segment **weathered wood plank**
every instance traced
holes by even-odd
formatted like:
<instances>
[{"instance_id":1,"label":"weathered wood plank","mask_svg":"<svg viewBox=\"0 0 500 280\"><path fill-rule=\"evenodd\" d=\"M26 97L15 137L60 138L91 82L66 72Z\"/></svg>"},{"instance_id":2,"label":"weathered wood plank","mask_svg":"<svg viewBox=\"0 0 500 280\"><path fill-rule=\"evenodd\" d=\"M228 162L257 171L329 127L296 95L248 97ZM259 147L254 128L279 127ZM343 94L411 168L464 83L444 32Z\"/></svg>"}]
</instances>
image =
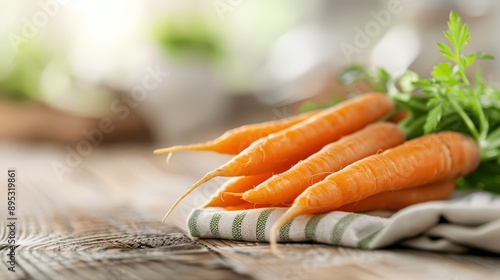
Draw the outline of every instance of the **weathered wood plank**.
<instances>
[{"instance_id":1,"label":"weathered wood plank","mask_svg":"<svg viewBox=\"0 0 500 280\"><path fill-rule=\"evenodd\" d=\"M269 254L269 245L221 240L190 240L177 228L183 228L190 209L201 204L224 180L219 178L203 186L185 201L167 224L159 223L160 219L172 201L205 172L217 166L228 158L208 154L178 153L167 166L164 157L152 156L149 148L118 147L94 151L60 181L50 166L53 161L64 161L65 151L51 147L37 148L20 146L7 148L0 146L0 173L8 167L17 167L19 171L18 240L16 273L7 272L5 261L0 262L0 279L216 279L321 279L325 278L348 279L500 279L500 258L491 256L450 255L399 249L366 251L311 244L289 244L280 246L283 258ZM0 208L0 254L6 255L5 210ZM2 191L0 197L2 207L7 195Z\"/></svg>"},{"instance_id":2,"label":"weathered wood plank","mask_svg":"<svg viewBox=\"0 0 500 280\"><path fill-rule=\"evenodd\" d=\"M272 255L267 244L206 239L199 241L221 254L235 269L244 273L248 273L258 279L325 279L335 274L340 279L497 279L500 274L500 259L493 257L466 255L451 255L402 249L382 250L370 251L315 244L292 244L280 245L281 258Z\"/></svg>"},{"instance_id":3,"label":"weathered wood plank","mask_svg":"<svg viewBox=\"0 0 500 280\"><path fill-rule=\"evenodd\" d=\"M248 277L234 272L224 260L204 246L188 238L172 226L160 223L160 211L164 211L163 204L141 208L151 202L151 196L158 200L158 193L149 188L144 178L150 176L162 184L176 182L168 177L168 173L157 171L152 173L150 163L138 169L133 161L127 161L120 155L113 159L113 153L104 155L109 160L101 161L98 151L93 159L83 163L60 183L49 167L54 155L47 158L45 153L38 158L36 153L22 160L23 153L12 158L19 170L18 199L18 217L16 258L17 264L15 273L8 271L5 261L0 262L0 279L187 279L199 279L200 275L205 279L247 279ZM0 253L4 257L8 249L4 241L7 235L5 223L5 211L1 208L0 233ZM45 163L35 167L28 161L33 158ZM101 171L92 168L100 167L99 162L104 165ZM155 208L162 209L155 213L149 209ZM3 194L0 199L5 202Z\"/></svg>"},{"instance_id":4,"label":"weathered wood plank","mask_svg":"<svg viewBox=\"0 0 500 280\"><path fill-rule=\"evenodd\" d=\"M54 224L61 220L61 216L71 217L70 226L58 229L47 227L34 228L35 223L20 228L21 236L32 236L27 239L18 238L19 246L16 251L16 260L18 264L16 276L7 278L21 279L28 275L36 279L110 279L115 276L119 279L162 279L161 275L169 275L173 278L183 275L182 279L204 275L208 279L218 279L219 275L229 278L239 276L229 270L227 264L205 247L193 241L169 226L151 220L132 211L120 208L110 213L121 213L120 216L114 217L99 213L83 213L79 210L59 214L38 220L40 224ZM213 278L205 274L207 270L212 271ZM6 248L1 248L1 254L6 255ZM7 272L2 266L2 274ZM22 234L27 230L31 234ZM20 220L30 221L21 217Z\"/></svg>"}]
</instances>

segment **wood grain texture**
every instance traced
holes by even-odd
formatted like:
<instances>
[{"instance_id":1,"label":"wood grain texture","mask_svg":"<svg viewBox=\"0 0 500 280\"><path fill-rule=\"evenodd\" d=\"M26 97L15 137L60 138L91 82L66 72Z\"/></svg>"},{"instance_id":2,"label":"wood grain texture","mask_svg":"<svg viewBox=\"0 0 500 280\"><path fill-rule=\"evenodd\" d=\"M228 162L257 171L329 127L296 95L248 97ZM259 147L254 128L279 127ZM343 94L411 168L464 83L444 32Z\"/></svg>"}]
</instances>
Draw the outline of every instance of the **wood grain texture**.
<instances>
[{"instance_id":1,"label":"wood grain texture","mask_svg":"<svg viewBox=\"0 0 500 280\"><path fill-rule=\"evenodd\" d=\"M172 158L169 166L165 162L165 158L151 155L152 148L126 146L94 150L59 181L51 165L54 161L64 162L66 155L64 149L50 146L24 146L1 144L0 149L0 175L9 167L18 168L18 217L16 261L16 274L7 270L5 258L8 249L6 244L5 175L0 176L0 251L2 258L0 265L0 279L328 279L335 275L335 279L500 279L500 258L492 256L438 254L399 249L366 251L311 244L291 244L281 245L282 258L271 255L267 244L213 240L192 240L184 234L185 220L191 208L200 205L224 180L215 180L204 186L184 202L166 225L159 222L164 212L176 197L205 172L217 166L228 158L208 153L197 154L179 153Z\"/></svg>"},{"instance_id":2,"label":"wood grain texture","mask_svg":"<svg viewBox=\"0 0 500 280\"><path fill-rule=\"evenodd\" d=\"M2 170L6 172L8 166L15 166L18 170L18 216L16 260L16 273L9 272L3 257L0 266L0 279L199 279L200 275L205 279L219 279L250 278L233 271L226 261L203 245L188 238L173 226L160 223L160 217L166 206L163 199L169 192L163 186L161 195L157 192L160 185L166 184L184 183L178 175L170 178L167 173L153 166L141 156L130 156L121 149L104 152L96 151L59 181L50 166L53 161L61 160L65 153L58 154L59 150L48 151L51 147L39 150L20 147L6 159L2 158ZM5 257L7 250L6 209L1 208L0 253ZM6 200L6 192L1 193L2 206ZM150 181L157 181L153 186Z\"/></svg>"}]
</instances>

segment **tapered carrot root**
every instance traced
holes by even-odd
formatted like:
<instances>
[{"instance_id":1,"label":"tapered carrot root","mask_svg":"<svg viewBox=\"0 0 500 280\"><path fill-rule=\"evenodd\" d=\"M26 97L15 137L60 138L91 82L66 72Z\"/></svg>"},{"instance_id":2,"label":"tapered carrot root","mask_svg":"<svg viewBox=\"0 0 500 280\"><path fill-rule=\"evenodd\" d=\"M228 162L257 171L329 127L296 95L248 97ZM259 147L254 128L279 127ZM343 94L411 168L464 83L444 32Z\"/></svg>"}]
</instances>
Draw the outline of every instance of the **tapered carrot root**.
<instances>
[{"instance_id":1,"label":"tapered carrot root","mask_svg":"<svg viewBox=\"0 0 500 280\"><path fill-rule=\"evenodd\" d=\"M175 208L182 200L183 199L195 189L199 186L218 176L223 176L221 175L225 173L219 169L214 170L208 173L193 185L182 195L178 198L170 208L162 219L162 222L165 222L166 219Z\"/></svg>"},{"instance_id":2,"label":"tapered carrot root","mask_svg":"<svg viewBox=\"0 0 500 280\"><path fill-rule=\"evenodd\" d=\"M235 197L231 195L225 195L226 192L243 192L253 188L257 185L271 177L274 174L272 172L251 176L244 176L231 179L221 186L214 196L202 207L223 207L240 204L242 201L240 197Z\"/></svg>"},{"instance_id":3,"label":"tapered carrot root","mask_svg":"<svg viewBox=\"0 0 500 280\"><path fill-rule=\"evenodd\" d=\"M405 141L405 137L401 131L395 124L389 123L374 123L352 134L348 135L333 143L327 145L318 152L295 165L287 171L280 174L275 175L255 188L245 192L243 196L243 200L256 204L269 204L284 203L292 201L308 187L322 180L329 175L356 161L384 150L399 145Z\"/></svg>"},{"instance_id":4,"label":"tapered carrot root","mask_svg":"<svg viewBox=\"0 0 500 280\"><path fill-rule=\"evenodd\" d=\"M381 192L413 187L443 180L452 180L468 174L476 168L480 160L480 154L478 145L472 138L453 132L443 132L424 136L407 142L397 147L388 150L380 154L371 156L356 162L341 170L327 177L322 181L310 187L295 199L293 204L276 222L272 227L270 236L272 249L276 250L276 235L281 227L290 220L302 214L327 212L353 202L358 201Z\"/></svg>"},{"instance_id":5,"label":"tapered carrot root","mask_svg":"<svg viewBox=\"0 0 500 280\"><path fill-rule=\"evenodd\" d=\"M449 198L455 189L455 181L451 179L451 181L432 183L426 185L393 191L384 192L368 197L357 202L354 202L337 208L336 211L355 212L361 212L373 210L391 210L396 211L417 203L439 200L445 200Z\"/></svg>"},{"instance_id":6,"label":"tapered carrot root","mask_svg":"<svg viewBox=\"0 0 500 280\"><path fill-rule=\"evenodd\" d=\"M244 210L257 209L262 208L279 207L283 208L284 207L290 207L292 203L293 202L288 203L270 204L257 204L245 202L242 202L244 203L232 205L224 207L224 209L229 211Z\"/></svg>"},{"instance_id":7,"label":"tapered carrot root","mask_svg":"<svg viewBox=\"0 0 500 280\"><path fill-rule=\"evenodd\" d=\"M211 151L224 154L237 154L242 151L255 141L270 134L274 133L296 124L318 113L316 112L308 112L295 116L279 120L247 125L227 131L222 135L216 139L205 143L189 145L179 145L155 150L153 154L165 154L180 151Z\"/></svg>"},{"instance_id":8,"label":"tapered carrot root","mask_svg":"<svg viewBox=\"0 0 500 280\"><path fill-rule=\"evenodd\" d=\"M265 173L257 175L249 176L243 176L231 179L222 185L216 193L203 207L225 207L242 203L241 197L236 197L233 195L228 195L225 193L241 193L251 189L268 179L275 174L278 174L288 169L288 166L279 166L272 172Z\"/></svg>"},{"instance_id":9,"label":"tapered carrot root","mask_svg":"<svg viewBox=\"0 0 500 280\"><path fill-rule=\"evenodd\" d=\"M234 176L244 176L260 174L271 171L278 165L292 165L297 162L320 150L323 146L337 140L343 136L350 134L378 120L392 111L394 107L392 101L383 94L375 93L369 93L354 99L343 102L334 107L319 113L295 125L278 132L269 135L254 142L247 148L224 165L206 175L188 189L169 209L162 221L164 221L172 211L180 202L184 198L200 185L216 177L221 176L229 177Z\"/></svg>"}]
</instances>

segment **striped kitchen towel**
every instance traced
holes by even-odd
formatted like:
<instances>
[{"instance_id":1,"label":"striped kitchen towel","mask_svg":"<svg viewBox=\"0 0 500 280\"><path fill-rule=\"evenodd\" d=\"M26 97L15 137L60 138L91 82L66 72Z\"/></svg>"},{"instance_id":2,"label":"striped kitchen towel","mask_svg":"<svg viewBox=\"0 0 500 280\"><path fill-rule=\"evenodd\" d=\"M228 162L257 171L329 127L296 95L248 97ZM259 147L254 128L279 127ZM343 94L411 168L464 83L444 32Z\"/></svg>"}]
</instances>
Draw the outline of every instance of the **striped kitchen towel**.
<instances>
[{"instance_id":1,"label":"striped kitchen towel","mask_svg":"<svg viewBox=\"0 0 500 280\"><path fill-rule=\"evenodd\" d=\"M335 211L319 215L301 215L283 226L279 233L279 242L301 242L312 241L320 243L367 249L374 249L396 244L426 250L456 252L462 252L475 248L500 254L500 196L485 192L460 192L448 201L440 201L417 204L397 212L391 216L387 217L372 214L359 214ZM188 229L192 237L199 238L211 238L226 239L255 242L268 242L271 226L285 210L281 208L270 208L236 211L226 211L219 208L194 209L188 219Z\"/></svg>"}]
</instances>

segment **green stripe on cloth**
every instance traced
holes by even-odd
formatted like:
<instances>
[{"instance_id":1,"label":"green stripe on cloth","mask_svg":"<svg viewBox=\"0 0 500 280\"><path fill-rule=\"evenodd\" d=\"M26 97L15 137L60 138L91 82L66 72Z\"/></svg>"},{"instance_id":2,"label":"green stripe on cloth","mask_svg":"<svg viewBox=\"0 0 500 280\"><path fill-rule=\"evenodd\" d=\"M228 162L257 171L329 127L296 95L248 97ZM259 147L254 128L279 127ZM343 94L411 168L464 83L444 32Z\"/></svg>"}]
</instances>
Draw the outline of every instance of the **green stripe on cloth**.
<instances>
[{"instance_id":1,"label":"green stripe on cloth","mask_svg":"<svg viewBox=\"0 0 500 280\"><path fill-rule=\"evenodd\" d=\"M289 236L291 225L292 225L292 221L290 221L283 225L284 226L280 229L279 236L279 241L283 242L287 242L290 241L290 234Z\"/></svg>"},{"instance_id":2,"label":"green stripe on cloth","mask_svg":"<svg viewBox=\"0 0 500 280\"><path fill-rule=\"evenodd\" d=\"M359 241L357 245L357 248L362 249L366 249L370 243L375 237L381 231L383 227L381 227L371 234L364 238Z\"/></svg>"},{"instance_id":3,"label":"green stripe on cloth","mask_svg":"<svg viewBox=\"0 0 500 280\"><path fill-rule=\"evenodd\" d=\"M241 230L242 223L247 213L248 212L244 212L236 215L236 216L234 219L232 226L232 235L233 239L237 240L242 241L243 239L242 235Z\"/></svg>"},{"instance_id":4,"label":"green stripe on cloth","mask_svg":"<svg viewBox=\"0 0 500 280\"><path fill-rule=\"evenodd\" d=\"M316 238L316 230L319 223L325 216L325 214L320 214L322 215L317 215L310 219L306 225L305 230L305 235L307 239L311 240L315 240Z\"/></svg>"},{"instance_id":5,"label":"green stripe on cloth","mask_svg":"<svg viewBox=\"0 0 500 280\"><path fill-rule=\"evenodd\" d=\"M263 242L267 241L265 237L266 225L266 223L269 217L273 210L269 209L261 212L258 218L256 226L256 237L257 241L262 242Z\"/></svg>"},{"instance_id":6,"label":"green stripe on cloth","mask_svg":"<svg viewBox=\"0 0 500 280\"><path fill-rule=\"evenodd\" d=\"M196 237L200 237L200 234L197 227L197 221L202 211L201 209L195 209L191 214L189 219L188 222L188 226L191 236Z\"/></svg>"},{"instance_id":7,"label":"green stripe on cloth","mask_svg":"<svg viewBox=\"0 0 500 280\"><path fill-rule=\"evenodd\" d=\"M341 244L341 240L344 233L348 226L354 221L363 215L358 214L355 214L351 213L341 218L335 225L332 231L332 235L331 244L336 245L337 245Z\"/></svg>"},{"instance_id":8,"label":"green stripe on cloth","mask_svg":"<svg viewBox=\"0 0 500 280\"><path fill-rule=\"evenodd\" d=\"M210 223L210 230L212 234L215 238L220 238L219 228L218 227L222 214L220 213L215 213L212 217Z\"/></svg>"}]
</instances>

